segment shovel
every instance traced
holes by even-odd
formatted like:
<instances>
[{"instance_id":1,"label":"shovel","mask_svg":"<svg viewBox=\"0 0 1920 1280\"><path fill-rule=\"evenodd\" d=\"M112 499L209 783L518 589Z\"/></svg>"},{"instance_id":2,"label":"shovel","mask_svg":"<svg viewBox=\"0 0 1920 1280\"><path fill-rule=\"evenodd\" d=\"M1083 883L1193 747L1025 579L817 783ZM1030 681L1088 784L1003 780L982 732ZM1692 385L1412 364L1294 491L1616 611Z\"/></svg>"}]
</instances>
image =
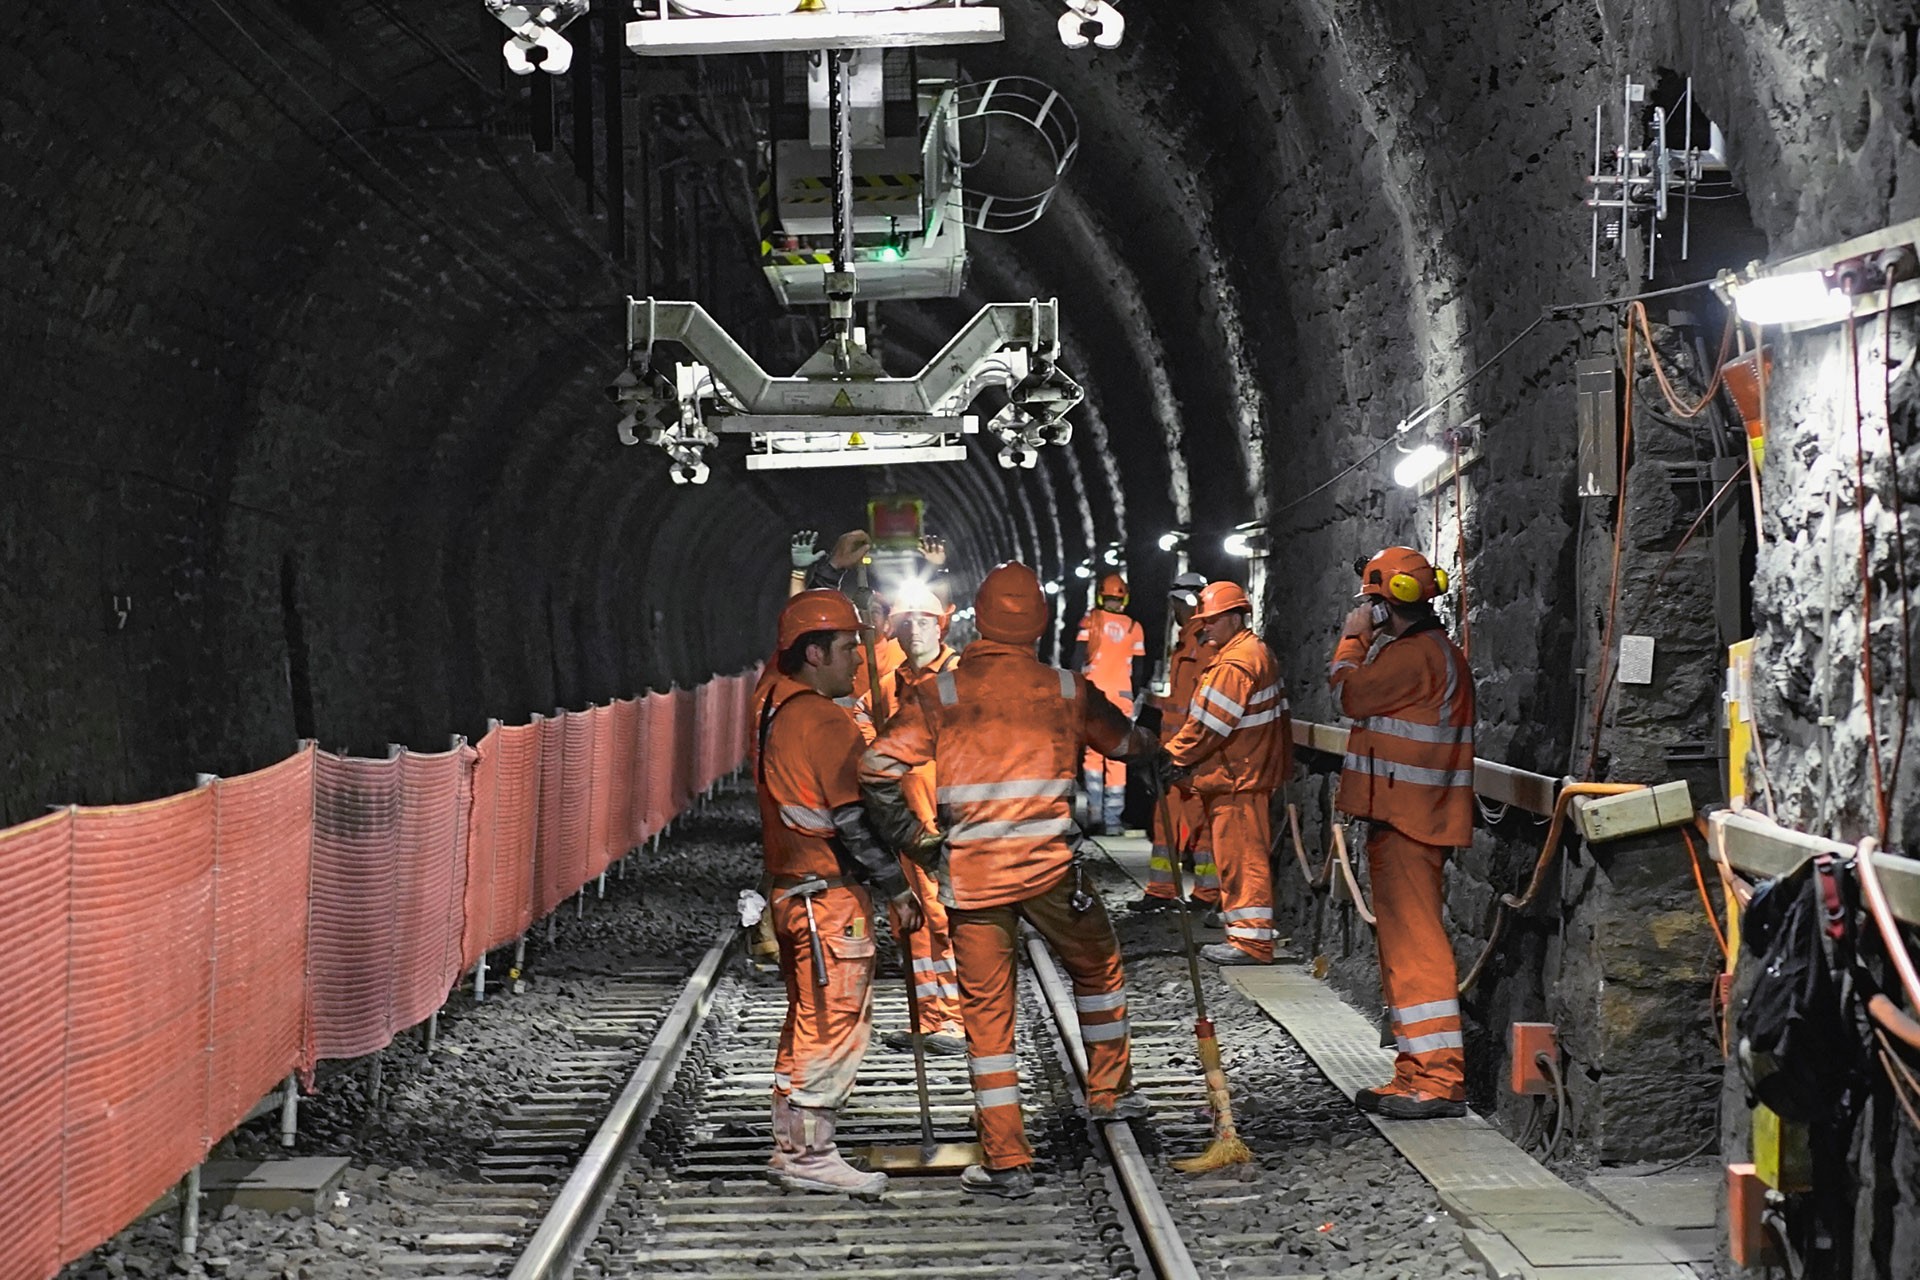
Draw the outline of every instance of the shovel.
<instances>
[{"instance_id":1,"label":"shovel","mask_svg":"<svg viewBox=\"0 0 1920 1280\"><path fill-rule=\"evenodd\" d=\"M978 1143L938 1143L935 1139L931 1115L923 1036L920 1027L919 999L910 954L903 942L900 951L905 978L919 1107L921 1140L919 1145L877 1146L867 1149L867 1162L870 1169L891 1174L949 1174L962 1172L970 1165L984 1162L984 1155Z\"/></svg>"}]
</instances>

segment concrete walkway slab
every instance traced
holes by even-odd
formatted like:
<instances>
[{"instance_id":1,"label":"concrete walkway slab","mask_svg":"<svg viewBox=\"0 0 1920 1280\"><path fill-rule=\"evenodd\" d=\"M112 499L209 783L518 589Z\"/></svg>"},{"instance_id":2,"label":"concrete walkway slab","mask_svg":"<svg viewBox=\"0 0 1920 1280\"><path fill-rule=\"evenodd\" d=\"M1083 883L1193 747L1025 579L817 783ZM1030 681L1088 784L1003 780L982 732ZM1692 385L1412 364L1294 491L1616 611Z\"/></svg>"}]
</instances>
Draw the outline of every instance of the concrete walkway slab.
<instances>
[{"instance_id":1,"label":"concrete walkway slab","mask_svg":"<svg viewBox=\"0 0 1920 1280\"><path fill-rule=\"evenodd\" d=\"M1715 1227L1718 1206L1726 1184L1724 1171L1699 1168L1640 1175L1618 1172L1591 1175L1586 1182L1594 1192L1633 1218L1650 1226L1677 1229Z\"/></svg>"},{"instance_id":2,"label":"concrete walkway slab","mask_svg":"<svg viewBox=\"0 0 1920 1280\"><path fill-rule=\"evenodd\" d=\"M1465 1226L1468 1246L1494 1276L1526 1280L1691 1280L1694 1273L1684 1262L1696 1242L1638 1222L1606 1200L1565 1183L1476 1114L1464 1118L1408 1122L1371 1117L1382 1134L1434 1187L1440 1201ZM1285 1029L1336 1087L1351 1098L1358 1089L1390 1079L1394 1053L1378 1045L1378 1029L1323 982L1295 967L1231 969L1227 979Z\"/></svg>"}]
</instances>

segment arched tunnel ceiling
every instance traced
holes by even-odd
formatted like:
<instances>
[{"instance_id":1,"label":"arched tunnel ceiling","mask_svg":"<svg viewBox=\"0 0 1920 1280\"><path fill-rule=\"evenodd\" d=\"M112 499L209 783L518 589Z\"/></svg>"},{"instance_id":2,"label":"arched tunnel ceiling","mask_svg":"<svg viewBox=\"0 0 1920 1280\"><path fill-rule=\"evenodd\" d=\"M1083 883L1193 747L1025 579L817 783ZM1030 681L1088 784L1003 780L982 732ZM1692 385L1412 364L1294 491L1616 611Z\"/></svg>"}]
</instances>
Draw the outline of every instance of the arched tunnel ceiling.
<instances>
[{"instance_id":1,"label":"arched tunnel ceiling","mask_svg":"<svg viewBox=\"0 0 1920 1280\"><path fill-rule=\"evenodd\" d=\"M889 361L916 366L983 300L1060 297L1069 369L1089 390L1073 442L1030 473L1004 473L983 453L952 467L746 475L735 457L703 488L674 488L652 451L619 449L601 389L618 366L622 296L698 275L723 321L756 323L759 345L796 345L755 273L746 212L716 183L693 263L653 249L649 283L606 253L605 189L588 196L565 150L537 156L522 133L525 85L499 72L500 29L475 0L163 0L142 7L76 0L40 12L33 54L0 84L0 243L10 298L0 322L18 414L0 433L12 502L0 519L1 661L48 674L0 709L26 766L2 800L14 817L47 800L149 794L187 768L229 769L278 757L297 731L363 750L665 685L761 657L792 529L852 527L869 492L900 487L924 494L965 578L1012 554L1062 575L1097 542L1123 541L1149 611L1172 565L1153 545L1162 529L1190 523L1201 570L1233 573L1218 535L1269 515L1298 579L1419 526L1423 513L1365 469L1319 490L1417 407L1585 279L1586 222L1571 205L1586 161L1579 122L1628 69L1692 68L1750 144L1741 166L1857 183L1773 137L1763 76L1803 104L1818 70L1803 38L1755 63L1773 19L1713 22L1690 0L1648 24L1629 0L1587 7L1321 0L1131 6L1121 50L1068 52L1054 38L1051 0L1006 0L1009 40L962 53L969 75L1030 74L1059 88L1079 114L1081 151L1048 217L1011 238L976 237L967 293L956 301L883 307ZM1533 486L1489 514L1477 552L1523 563L1481 606L1511 625L1495 671L1529 673L1565 636L1570 447L1566 435L1513 430L1488 452L1489 479ZM1454 414L1569 416L1571 364L1601 324L1540 333ZM1753 209L1761 231L1785 243L1846 229L1812 206L1769 199ZM1274 600L1269 624L1283 653L1321 643L1305 613ZM635 120L628 149L704 128L700 120ZM1858 46L1883 17L1818 18L1823 38ZM1861 192L1869 223L1909 197ZM1898 111L1875 107L1862 137L1883 140Z\"/></svg>"}]
</instances>

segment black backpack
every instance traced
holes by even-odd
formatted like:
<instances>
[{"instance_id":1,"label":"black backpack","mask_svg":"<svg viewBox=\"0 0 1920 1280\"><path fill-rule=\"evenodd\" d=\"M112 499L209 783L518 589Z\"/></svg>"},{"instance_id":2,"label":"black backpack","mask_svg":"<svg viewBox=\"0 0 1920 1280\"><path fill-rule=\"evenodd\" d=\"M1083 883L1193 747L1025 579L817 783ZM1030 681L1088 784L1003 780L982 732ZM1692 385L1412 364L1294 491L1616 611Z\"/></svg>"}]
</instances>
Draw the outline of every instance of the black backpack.
<instances>
[{"instance_id":1,"label":"black backpack","mask_svg":"<svg viewBox=\"0 0 1920 1280\"><path fill-rule=\"evenodd\" d=\"M1849 1122L1862 1097L1867 1066L1854 981L1854 923L1858 915L1857 891L1850 869L1831 857L1821 855L1784 877L1762 882L1743 917L1743 945L1759 963L1756 976L1737 1016L1738 1059L1750 1096L1787 1121L1818 1126Z\"/></svg>"}]
</instances>

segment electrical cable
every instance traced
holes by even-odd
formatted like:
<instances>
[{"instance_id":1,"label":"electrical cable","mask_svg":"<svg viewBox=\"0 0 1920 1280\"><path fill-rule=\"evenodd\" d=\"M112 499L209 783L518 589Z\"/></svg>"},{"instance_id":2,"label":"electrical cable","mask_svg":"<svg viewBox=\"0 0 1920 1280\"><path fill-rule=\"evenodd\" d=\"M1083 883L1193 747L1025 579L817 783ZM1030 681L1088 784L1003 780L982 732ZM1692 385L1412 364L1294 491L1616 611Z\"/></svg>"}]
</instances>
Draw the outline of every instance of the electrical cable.
<instances>
[{"instance_id":1,"label":"electrical cable","mask_svg":"<svg viewBox=\"0 0 1920 1280\"><path fill-rule=\"evenodd\" d=\"M1568 1098L1560 1071L1552 1056L1543 1051L1535 1053L1535 1061L1547 1074L1554 1091L1556 1112L1552 1137L1541 1158L1543 1164L1552 1159L1556 1153L1565 1131L1568 1117Z\"/></svg>"},{"instance_id":2,"label":"electrical cable","mask_svg":"<svg viewBox=\"0 0 1920 1280\"><path fill-rule=\"evenodd\" d=\"M1889 775L1898 787L1907 738L1912 688L1912 662L1909 605L1910 580L1907 573L1903 502L1891 415L1891 389L1895 364L1893 359L1892 302L1898 269L1897 262L1887 266L1881 317L1883 417L1887 433L1891 475L1891 505L1894 529L1895 574L1899 587L1898 604L1901 666L1896 734Z\"/></svg>"},{"instance_id":3,"label":"electrical cable","mask_svg":"<svg viewBox=\"0 0 1920 1280\"><path fill-rule=\"evenodd\" d=\"M1644 620L1647 611L1658 597L1659 588L1680 554L1708 516L1722 499L1745 474L1751 461L1743 461L1736 470L1709 499L1673 549L1653 581L1639 610L1625 629L1625 634L1637 634L1639 622Z\"/></svg>"},{"instance_id":4,"label":"electrical cable","mask_svg":"<svg viewBox=\"0 0 1920 1280\"><path fill-rule=\"evenodd\" d=\"M1689 864L1709 925L1724 961L1730 961L1732 957L1727 936L1721 926L1709 895L1700 863L1698 850L1689 832L1682 826L1680 831L1689 853Z\"/></svg>"},{"instance_id":5,"label":"electrical cable","mask_svg":"<svg viewBox=\"0 0 1920 1280\"><path fill-rule=\"evenodd\" d=\"M1868 542L1866 465L1865 461L1864 422L1860 393L1858 365L1857 321L1850 313L1845 327L1847 361L1849 365L1856 450L1856 481L1855 500L1859 531L1858 561L1861 584L1861 669L1864 708L1879 841L1885 842L1888 832L1890 815L1877 725L1876 692L1873 678L1872 631L1873 614L1872 583Z\"/></svg>"},{"instance_id":6,"label":"electrical cable","mask_svg":"<svg viewBox=\"0 0 1920 1280\"><path fill-rule=\"evenodd\" d=\"M1556 317L1583 310L1617 306L1688 292L1711 286L1716 283L1716 279L1709 278L1682 285L1617 297L1608 298L1592 301L1549 305L1545 310Z\"/></svg>"},{"instance_id":7,"label":"electrical cable","mask_svg":"<svg viewBox=\"0 0 1920 1280\"><path fill-rule=\"evenodd\" d=\"M1710 1135L1686 1154L1650 1170L1631 1175L1635 1177L1652 1177L1673 1171L1691 1162L1704 1154L1718 1142L1718 1135Z\"/></svg>"}]
</instances>

